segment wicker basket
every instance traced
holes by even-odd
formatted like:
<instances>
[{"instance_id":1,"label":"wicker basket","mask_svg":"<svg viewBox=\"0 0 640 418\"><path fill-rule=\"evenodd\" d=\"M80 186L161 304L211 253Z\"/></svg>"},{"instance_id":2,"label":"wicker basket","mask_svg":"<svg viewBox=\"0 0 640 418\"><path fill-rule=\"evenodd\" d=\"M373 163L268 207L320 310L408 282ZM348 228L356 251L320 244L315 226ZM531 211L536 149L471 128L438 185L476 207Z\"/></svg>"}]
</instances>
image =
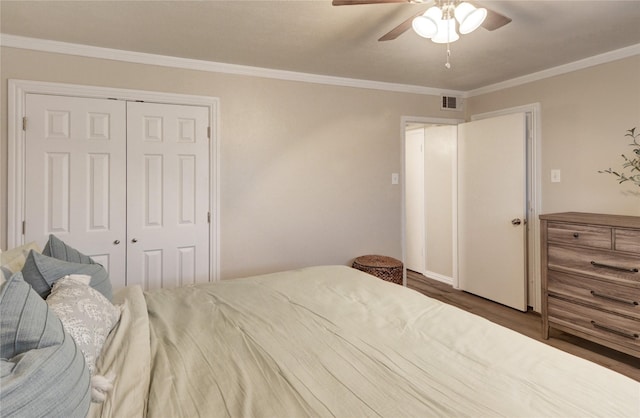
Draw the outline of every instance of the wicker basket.
<instances>
[{"instance_id":1,"label":"wicker basket","mask_svg":"<svg viewBox=\"0 0 640 418\"><path fill-rule=\"evenodd\" d=\"M403 266L402 262L392 257L377 255L367 255L359 257L354 260L352 267L387 281L402 285L403 283Z\"/></svg>"}]
</instances>

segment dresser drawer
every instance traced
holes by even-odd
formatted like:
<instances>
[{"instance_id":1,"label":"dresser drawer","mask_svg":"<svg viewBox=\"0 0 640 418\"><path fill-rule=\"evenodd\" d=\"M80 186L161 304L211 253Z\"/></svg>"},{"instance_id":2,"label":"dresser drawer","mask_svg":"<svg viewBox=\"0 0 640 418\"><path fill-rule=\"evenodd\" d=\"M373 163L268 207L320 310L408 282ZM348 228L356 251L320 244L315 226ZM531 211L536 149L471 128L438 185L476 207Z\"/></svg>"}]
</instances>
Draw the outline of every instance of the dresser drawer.
<instances>
[{"instance_id":1,"label":"dresser drawer","mask_svg":"<svg viewBox=\"0 0 640 418\"><path fill-rule=\"evenodd\" d=\"M548 339L551 327L640 358L640 216L630 216L572 212L541 215L542 261L542 337Z\"/></svg>"},{"instance_id":2,"label":"dresser drawer","mask_svg":"<svg viewBox=\"0 0 640 418\"><path fill-rule=\"evenodd\" d=\"M640 320L640 282L637 287L624 286L606 281L590 279L588 278L555 271L550 271L548 277L548 291L550 295L572 299L591 306L611 312L632 317Z\"/></svg>"},{"instance_id":3,"label":"dresser drawer","mask_svg":"<svg viewBox=\"0 0 640 418\"><path fill-rule=\"evenodd\" d=\"M556 324L566 326L586 334L592 336L620 345L632 350L636 350L640 352L640 321L609 313L594 309L553 297L549 297L548 304L548 309L549 321Z\"/></svg>"},{"instance_id":4,"label":"dresser drawer","mask_svg":"<svg viewBox=\"0 0 640 418\"><path fill-rule=\"evenodd\" d=\"M548 226L548 238L549 242L567 243L595 248L608 249L612 249L612 231L611 227L582 225L563 223L550 222Z\"/></svg>"},{"instance_id":5,"label":"dresser drawer","mask_svg":"<svg viewBox=\"0 0 640 418\"><path fill-rule=\"evenodd\" d=\"M636 253L640 254L640 230L615 229L614 235L615 237L615 249L619 251L623 251Z\"/></svg>"},{"instance_id":6,"label":"dresser drawer","mask_svg":"<svg viewBox=\"0 0 640 418\"><path fill-rule=\"evenodd\" d=\"M613 251L600 251L591 249L567 247L553 244L548 244L548 269L596 277L603 279L607 279L613 282L625 283L633 285L640 283L640 256L636 256L612 252Z\"/></svg>"}]
</instances>

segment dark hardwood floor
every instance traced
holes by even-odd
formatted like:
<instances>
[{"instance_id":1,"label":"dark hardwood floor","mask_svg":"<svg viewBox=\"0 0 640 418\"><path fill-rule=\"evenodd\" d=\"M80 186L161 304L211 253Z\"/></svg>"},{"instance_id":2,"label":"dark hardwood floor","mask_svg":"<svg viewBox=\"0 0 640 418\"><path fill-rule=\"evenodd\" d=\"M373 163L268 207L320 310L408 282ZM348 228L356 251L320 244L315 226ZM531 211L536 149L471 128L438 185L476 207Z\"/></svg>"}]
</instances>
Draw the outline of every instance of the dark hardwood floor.
<instances>
[{"instance_id":1,"label":"dark hardwood floor","mask_svg":"<svg viewBox=\"0 0 640 418\"><path fill-rule=\"evenodd\" d=\"M426 277L418 273L407 270L407 286L426 295L483 317L489 320L572 354L602 365L634 379L640 381L640 359L553 329L548 340L543 340L541 336L542 328L541 316L534 311L522 312L471 294L453 288L449 285Z\"/></svg>"}]
</instances>

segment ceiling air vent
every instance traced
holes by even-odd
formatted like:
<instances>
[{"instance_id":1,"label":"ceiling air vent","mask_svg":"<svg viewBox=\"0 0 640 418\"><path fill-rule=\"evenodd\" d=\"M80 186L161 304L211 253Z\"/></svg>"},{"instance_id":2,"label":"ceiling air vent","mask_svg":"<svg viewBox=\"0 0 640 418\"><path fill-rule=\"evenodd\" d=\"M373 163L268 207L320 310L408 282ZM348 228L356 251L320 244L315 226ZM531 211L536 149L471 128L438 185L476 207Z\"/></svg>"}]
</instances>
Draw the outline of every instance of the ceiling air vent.
<instances>
[{"instance_id":1,"label":"ceiling air vent","mask_svg":"<svg viewBox=\"0 0 640 418\"><path fill-rule=\"evenodd\" d=\"M462 106L462 102L460 98L453 96L441 96L441 110L460 110Z\"/></svg>"}]
</instances>

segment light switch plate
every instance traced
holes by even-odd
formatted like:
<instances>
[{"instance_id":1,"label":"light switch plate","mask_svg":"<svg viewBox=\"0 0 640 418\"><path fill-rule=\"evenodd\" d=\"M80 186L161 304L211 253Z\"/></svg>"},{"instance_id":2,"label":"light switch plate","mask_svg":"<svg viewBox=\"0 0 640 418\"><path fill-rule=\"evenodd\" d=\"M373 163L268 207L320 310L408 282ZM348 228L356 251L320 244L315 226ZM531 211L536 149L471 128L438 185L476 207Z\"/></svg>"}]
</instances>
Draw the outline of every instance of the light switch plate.
<instances>
[{"instance_id":1,"label":"light switch plate","mask_svg":"<svg viewBox=\"0 0 640 418\"><path fill-rule=\"evenodd\" d=\"M392 173L391 179L391 183L394 185L400 184L399 183L399 174L397 173Z\"/></svg>"},{"instance_id":2,"label":"light switch plate","mask_svg":"<svg viewBox=\"0 0 640 418\"><path fill-rule=\"evenodd\" d=\"M552 169L551 172L551 182L554 183L559 183L561 180L561 173L560 169Z\"/></svg>"}]
</instances>

